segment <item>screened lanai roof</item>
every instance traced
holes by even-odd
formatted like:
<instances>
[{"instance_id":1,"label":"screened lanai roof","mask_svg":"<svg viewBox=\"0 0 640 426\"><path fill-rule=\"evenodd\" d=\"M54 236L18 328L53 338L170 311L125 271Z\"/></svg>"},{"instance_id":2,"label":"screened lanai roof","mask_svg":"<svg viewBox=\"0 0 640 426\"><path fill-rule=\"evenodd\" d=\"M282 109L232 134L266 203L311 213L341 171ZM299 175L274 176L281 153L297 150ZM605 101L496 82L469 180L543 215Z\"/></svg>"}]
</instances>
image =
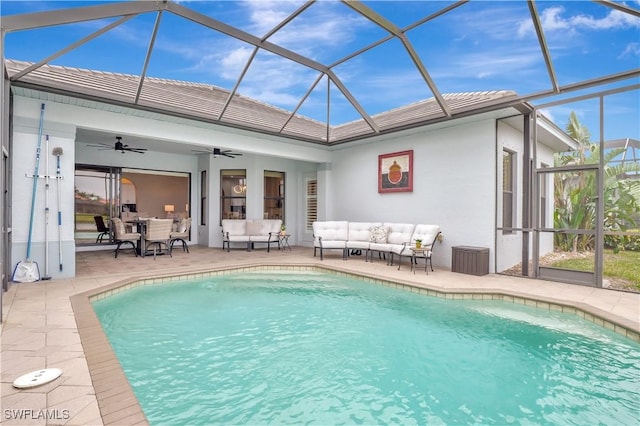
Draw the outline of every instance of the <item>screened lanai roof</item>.
<instances>
[{"instance_id":1,"label":"screened lanai roof","mask_svg":"<svg viewBox=\"0 0 640 426\"><path fill-rule=\"evenodd\" d=\"M640 16L636 3L601 1L586 2L418 1L227 1L41 2L2 2L3 55L6 73L15 89L48 91L152 111L330 145L379 134L554 97L638 85L638 36Z\"/></svg>"}]
</instances>

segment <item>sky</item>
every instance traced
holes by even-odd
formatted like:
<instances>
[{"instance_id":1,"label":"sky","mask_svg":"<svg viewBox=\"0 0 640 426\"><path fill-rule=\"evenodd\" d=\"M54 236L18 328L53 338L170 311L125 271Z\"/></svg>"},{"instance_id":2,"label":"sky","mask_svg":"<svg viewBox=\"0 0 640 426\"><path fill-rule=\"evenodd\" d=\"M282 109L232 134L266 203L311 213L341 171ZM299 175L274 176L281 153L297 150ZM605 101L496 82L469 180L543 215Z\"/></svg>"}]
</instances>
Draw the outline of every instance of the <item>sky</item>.
<instances>
[{"instance_id":1,"label":"sky","mask_svg":"<svg viewBox=\"0 0 640 426\"><path fill-rule=\"evenodd\" d=\"M414 28L409 26L453 3L434 1L363 1L366 5L403 30L441 94L491 90L512 90L521 95L537 94L552 88L526 1L491 1L475 0ZM372 115L430 98L433 94L400 41L395 37L353 57L349 55L385 38L389 34L339 1L317 1L284 27L269 37L268 41L330 67L368 113ZM591 2L537 0L536 4L556 75L560 86L640 68L640 18ZM235 86L253 51L253 46L203 27L170 13L165 13L162 17L147 76L204 83L230 89ZM239 94L288 110L294 110L309 90L314 87L298 112L315 119L336 125L359 119L359 114L336 87L323 77L314 88L319 72L260 49L239 85ZM137 75L141 73L156 15L147 14L132 19L84 45L54 60L52 64ZM302 5L301 1L254 0L250 1L181 1L177 3L260 38L264 37L285 18ZM37 62L116 20L108 19L34 30L7 33L5 40L5 58ZM639 90L605 97L604 140L630 137L640 140L640 101ZM543 113L564 129L573 110L597 141L600 134L598 98L543 109ZM101 4L97 1L22 1L0 0L1 16ZM535 105L592 92L588 90L530 102ZM606 90L640 83L637 78L606 85ZM636 10L640 9L640 0L619 2ZM332 102L327 114L327 99Z\"/></svg>"}]
</instances>

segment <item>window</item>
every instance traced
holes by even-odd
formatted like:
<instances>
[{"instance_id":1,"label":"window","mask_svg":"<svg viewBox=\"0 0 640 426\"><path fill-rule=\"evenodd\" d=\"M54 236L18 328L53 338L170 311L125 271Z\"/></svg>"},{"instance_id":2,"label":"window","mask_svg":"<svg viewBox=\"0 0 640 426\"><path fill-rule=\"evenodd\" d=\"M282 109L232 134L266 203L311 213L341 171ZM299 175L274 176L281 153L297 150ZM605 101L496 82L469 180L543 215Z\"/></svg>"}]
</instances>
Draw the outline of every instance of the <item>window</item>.
<instances>
[{"instance_id":1,"label":"window","mask_svg":"<svg viewBox=\"0 0 640 426\"><path fill-rule=\"evenodd\" d=\"M311 179L306 181L306 229L309 233L313 231L313 224L317 219L317 179Z\"/></svg>"},{"instance_id":2,"label":"window","mask_svg":"<svg viewBox=\"0 0 640 426\"><path fill-rule=\"evenodd\" d=\"M284 224L284 213L285 191L285 172L268 171L264 171L264 219L282 219Z\"/></svg>"},{"instance_id":3,"label":"window","mask_svg":"<svg viewBox=\"0 0 640 426\"><path fill-rule=\"evenodd\" d=\"M221 208L221 219L246 219L246 193L247 189L246 170L221 170L221 177L220 181L221 189L221 200L220 204Z\"/></svg>"},{"instance_id":4,"label":"window","mask_svg":"<svg viewBox=\"0 0 640 426\"><path fill-rule=\"evenodd\" d=\"M510 233L514 232L510 228L514 228L516 207L515 204L516 199L515 194L515 182L516 170L515 153L507 150L503 150L503 223L502 225L504 234Z\"/></svg>"},{"instance_id":5,"label":"window","mask_svg":"<svg viewBox=\"0 0 640 426\"><path fill-rule=\"evenodd\" d=\"M207 211L207 190L208 186L207 181L207 174L206 170L201 172L200 193L200 225L206 225Z\"/></svg>"}]
</instances>

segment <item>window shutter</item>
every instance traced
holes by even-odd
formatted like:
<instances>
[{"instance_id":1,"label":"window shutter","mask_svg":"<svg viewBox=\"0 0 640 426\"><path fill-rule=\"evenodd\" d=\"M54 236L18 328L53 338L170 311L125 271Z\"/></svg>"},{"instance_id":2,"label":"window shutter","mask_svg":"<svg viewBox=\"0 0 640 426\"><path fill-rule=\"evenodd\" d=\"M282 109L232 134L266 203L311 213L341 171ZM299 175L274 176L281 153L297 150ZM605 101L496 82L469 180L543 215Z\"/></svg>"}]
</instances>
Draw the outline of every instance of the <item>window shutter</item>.
<instances>
[{"instance_id":1,"label":"window shutter","mask_svg":"<svg viewBox=\"0 0 640 426\"><path fill-rule=\"evenodd\" d=\"M306 184L306 227L307 231L314 231L312 226L313 222L317 220L317 180L308 180Z\"/></svg>"}]
</instances>

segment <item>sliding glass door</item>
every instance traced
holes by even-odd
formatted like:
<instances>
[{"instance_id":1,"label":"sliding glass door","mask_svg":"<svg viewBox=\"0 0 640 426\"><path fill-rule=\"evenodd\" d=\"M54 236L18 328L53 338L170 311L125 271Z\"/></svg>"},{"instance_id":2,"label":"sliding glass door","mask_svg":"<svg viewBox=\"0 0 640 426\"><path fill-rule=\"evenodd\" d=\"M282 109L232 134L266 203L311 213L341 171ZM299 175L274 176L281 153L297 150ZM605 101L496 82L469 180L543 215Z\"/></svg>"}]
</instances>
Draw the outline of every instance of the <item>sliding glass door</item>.
<instances>
[{"instance_id":1,"label":"sliding glass door","mask_svg":"<svg viewBox=\"0 0 640 426\"><path fill-rule=\"evenodd\" d=\"M101 222L108 228L111 218L119 212L120 168L76 165L74 191L75 199L74 232L76 245L84 245L103 244L111 242L111 233L100 235L105 231L101 227Z\"/></svg>"},{"instance_id":2,"label":"sliding glass door","mask_svg":"<svg viewBox=\"0 0 640 426\"><path fill-rule=\"evenodd\" d=\"M172 218L177 223L180 219L190 217L190 173L139 169L125 169L114 167L83 165L76 165L75 180L75 237L76 245L103 245L113 242L111 233L103 227L109 227L111 217L131 218L140 217Z\"/></svg>"}]
</instances>

